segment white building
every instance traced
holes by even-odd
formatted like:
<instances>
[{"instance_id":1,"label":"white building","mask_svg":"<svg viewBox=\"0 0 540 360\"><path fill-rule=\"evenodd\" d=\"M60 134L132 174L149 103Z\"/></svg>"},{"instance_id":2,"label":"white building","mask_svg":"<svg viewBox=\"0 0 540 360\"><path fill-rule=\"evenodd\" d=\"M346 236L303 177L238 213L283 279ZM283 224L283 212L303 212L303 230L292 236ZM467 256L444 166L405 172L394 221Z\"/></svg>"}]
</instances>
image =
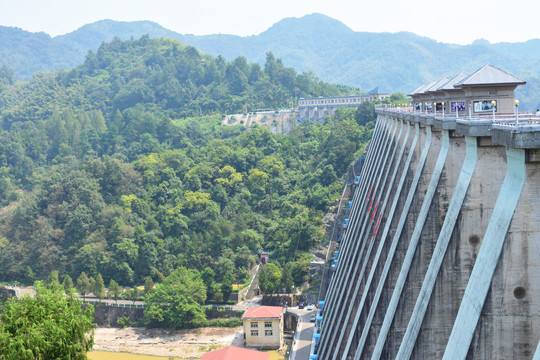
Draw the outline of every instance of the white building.
<instances>
[{"instance_id":1,"label":"white building","mask_svg":"<svg viewBox=\"0 0 540 360\"><path fill-rule=\"evenodd\" d=\"M247 309L243 316L243 323L245 338L245 345L249 347L256 347L260 349L277 349L283 347L283 307L275 306L255 306Z\"/></svg>"}]
</instances>

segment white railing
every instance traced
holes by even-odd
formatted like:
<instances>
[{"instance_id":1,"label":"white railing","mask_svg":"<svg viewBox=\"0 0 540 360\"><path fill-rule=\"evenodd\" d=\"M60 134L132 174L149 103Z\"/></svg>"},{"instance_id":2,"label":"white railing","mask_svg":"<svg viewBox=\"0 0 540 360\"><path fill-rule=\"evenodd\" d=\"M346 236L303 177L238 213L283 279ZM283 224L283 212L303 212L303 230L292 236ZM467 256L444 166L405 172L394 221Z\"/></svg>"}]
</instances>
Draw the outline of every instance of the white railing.
<instances>
[{"instance_id":1,"label":"white railing","mask_svg":"<svg viewBox=\"0 0 540 360\"><path fill-rule=\"evenodd\" d=\"M386 105L384 106L379 106L375 109L394 112L405 113L410 113L432 117L439 117L456 120L464 123L473 122L491 123L493 128L509 130L517 128L523 130L540 131L540 117L530 112L520 112L516 115L512 114L489 114L477 115L460 114L456 117L456 113L448 113L440 111L428 111L428 112L417 110L411 107L403 107Z\"/></svg>"}]
</instances>

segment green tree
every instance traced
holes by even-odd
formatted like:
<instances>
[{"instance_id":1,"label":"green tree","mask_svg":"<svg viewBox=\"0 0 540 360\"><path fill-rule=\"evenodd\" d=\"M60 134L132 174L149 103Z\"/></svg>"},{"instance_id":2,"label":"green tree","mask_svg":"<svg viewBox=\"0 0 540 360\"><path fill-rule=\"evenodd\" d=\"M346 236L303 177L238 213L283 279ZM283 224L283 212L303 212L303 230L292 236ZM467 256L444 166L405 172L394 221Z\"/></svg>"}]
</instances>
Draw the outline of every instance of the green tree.
<instances>
[{"instance_id":1,"label":"green tree","mask_svg":"<svg viewBox=\"0 0 540 360\"><path fill-rule=\"evenodd\" d=\"M237 284L243 284L248 281L250 280L250 274L248 270L244 267L239 267L234 270L235 279Z\"/></svg>"},{"instance_id":2,"label":"green tree","mask_svg":"<svg viewBox=\"0 0 540 360\"><path fill-rule=\"evenodd\" d=\"M94 342L93 337L93 309L91 305L82 306L80 301L74 295L74 291L69 291L65 295L62 287L56 282L56 286L46 287L41 283L37 281L35 297L25 297L20 300L13 298L3 304L0 313L0 360L14 359L23 360L46 359L86 359L86 354L92 347Z\"/></svg>"},{"instance_id":3,"label":"green tree","mask_svg":"<svg viewBox=\"0 0 540 360\"><path fill-rule=\"evenodd\" d=\"M147 276L144 280L144 293L147 294L153 291L154 289L154 282L153 282L151 277L149 276Z\"/></svg>"},{"instance_id":4,"label":"green tree","mask_svg":"<svg viewBox=\"0 0 540 360\"><path fill-rule=\"evenodd\" d=\"M74 286L73 281L69 275L66 275L63 280L63 282L62 284L66 292L68 292L72 290Z\"/></svg>"},{"instance_id":5,"label":"green tree","mask_svg":"<svg viewBox=\"0 0 540 360\"><path fill-rule=\"evenodd\" d=\"M269 178L268 174L255 168L250 170L248 178L248 185L251 191L260 194L264 193L266 189L268 182Z\"/></svg>"},{"instance_id":6,"label":"green tree","mask_svg":"<svg viewBox=\"0 0 540 360\"><path fill-rule=\"evenodd\" d=\"M310 264L310 260L309 256L302 254L292 265L291 274L292 272L293 281L296 286L300 286L307 280L308 276L309 268Z\"/></svg>"},{"instance_id":7,"label":"green tree","mask_svg":"<svg viewBox=\"0 0 540 360\"><path fill-rule=\"evenodd\" d=\"M77 290L79 294L83 296L83 300L85 300L85 295L91 291L91 284L90 280L84 271L83 271L77 280Z\"/></svg>"},{"instance_id":8,"label":"green tree","mask_svg":"<svg viewBox=\"0 0 540 360\"><path fill-rule=\"evenodd\" d=\"M0 85L4 84L8 84L11 85L15 83L16 79L13 70L5 65L1 65L3 66L0 69Z\"/></svg>"},{"instance_id":9,"label":"green tree","mask_svg":"<svg viewBox=\"0 0 540 360\"><path fill-rule=\"evenodd\" d=\"M382 102L388 103L394 105L399 105L404 106L409 104L409 99L402 92L398 92L396 93L392 93L389 98L386 99Z\"/></svg>"},{"instance_id":10,"label":"green tree","mask_svg":"<svg viewBox=\"0 0 540 360\"><path fill-rule=\"evenodd\" d=\"M207 291L207 298L210 299L214 299L214 295L216 292L215 274L213 270L209 267L205 267L201 274L201 277L206 287Z\"/></svg>"},{"instance_id":11,"label":"green tree","mask_svg":"<svg viewBox=\"0 0 540 360\"><path fill-rule=\"evenodd\" d=\"M31 283L35 281L36 280L36 276L34 271L33 270L30 266L26 266L25 270L24 275L25 280Z\"/></svg>"},{"instance_id":12,"label":"green tree","mask_svg":"<svg viewBox=\"0 0 540 360\"><path fill-rule=\"evenodd\" d=\"M358 107L355 114L355 118L356 122L360 125L365 126L368 122L376 120L375 105L371 102L362 102Z\"/></svg>"},{"instance_id":13,"label":"green tree","mask_svg":"<svg viewBox=\"0 0 540 360\"><path fill-rule=\"evenodd\" d=\"M234 276L233 272L232 270L228 270L223 278L223 280L221 286L221 291L223 295L224 302L228 301L233 290Z\"/></svg>"},{"instance_id":14,"label":"green tree","mask_svg":"<svg viewBox=\"0 0 540 360\"><path fill-rule=\"evenodd\" d=\"M110 281L108 290L110 295L112 295L112 296L116 302L117 303L121 290L119 284L113 279L110 280Z\"/></svg>"},{"instance_id":15,"label":"green tree","mask_svg":"<svg viewBox=\"0 0 540 360\"><path fill-rule=\"evenodd\" d=\"M137 287L134 287L129 293L129 294L130 301L131 299L134 305L136 300L137 301L138 300L140 295L139 290Z\"/></svg>"},{"instance_id":16,"label":"green tree","mask_svg":"<svg viewBox=\"0 0 540 360\"><path fill-rule=\"evenodd\" d=\"M284 289L286 293L290 293L292 292L293 280L291 272L291 267L287 265L283 267L281 281L280 285L281 289Z\"/></svg>"},{"instance_id":17,"label":"green tree","mask_svg":"<svg viewBox=\"0 0 540 360\"><path fill-rule=\"evenodd\" d=\"M223 293L220 291L216 292L215 291L214 297L214 301L217 303L222 303L224 300Z\"/></svg>"},{"instance_id":18,"label":"green tree","mask_svg":"<svg viewBox=\"0 0 540 360\"><path fill-rule=\"evenodd\" d=\"M235 267L234 261L229 257L231 256L220 256L217 263L216 262L215 273L215 279L219 282L223 280L226 274L230 272L232 273L234 271Z\"/></svg>"},{"instance_id":19,"label":"green tree","mask_svg":"<svg viewBox=\"0 0 540 360\"><path fill-rule=\"evenodd\" d=\"M277 290L280 284L282 275L280 270L278 266L272 263L268 263L262 266L259 276L259 286L262 292L266 294L272 293Z\"/></svg>"},{"instance_id":20,"label":"green tree","mask_svg":"<svg viewBox=\"0 0 540 360\"><path fill-rule=\"evenodd\" d=\"M59 285L59 274L57 270L53 270L49 275L46 280L46 282L45 282L48 287Z\"/></svg>"},{"instance_id":21,"label":"green tree","mask_svg":"<svg viewBox=\"0 0 540 360\"><path fill-rule=\"evenodd\" d=\"M96 297L100 300L104 298L106 293L105 290L104 282L101 274L98 274L93 285L93 287L92 291Z\"/></svg>"},{"instance_id":22,"label":"green tree","mask_svg":"<svg viewBox=\"0 0 540 360\"><path fill-rule=\"evenodd\" d=\"M198 271L193 270L189 270L183 267L179 267L168 276L163 283L157 284L155 290L145 296L144 323L148 326L175 328L183 328L195 326L206 319L205 311L201 305L206 299L206 288Z\"/></svg>"}]
</instances>

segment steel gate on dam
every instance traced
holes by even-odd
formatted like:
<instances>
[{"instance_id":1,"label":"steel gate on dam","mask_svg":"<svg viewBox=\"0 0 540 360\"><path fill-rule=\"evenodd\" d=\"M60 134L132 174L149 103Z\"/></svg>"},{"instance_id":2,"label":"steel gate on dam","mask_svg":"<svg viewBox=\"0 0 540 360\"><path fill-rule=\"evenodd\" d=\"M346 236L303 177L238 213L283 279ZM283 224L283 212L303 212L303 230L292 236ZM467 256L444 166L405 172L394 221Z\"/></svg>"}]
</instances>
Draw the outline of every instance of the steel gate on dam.
<instances>
[{"instance_id":1,"label":"steel gate on dam","mask_svg":"<svg viewBox=\"0 0 540 360\"><path fill-rule=\"evenodd\" d=\"M340 244L337 267L326 293L315 354L312 359L526 359L540 358L538 347L540 336L540 120L535 114L474 116L446 115L435 106L431 109L377 109L378 118L359 183L354 195L347 230Z\"/></svg>"}]
</instances>

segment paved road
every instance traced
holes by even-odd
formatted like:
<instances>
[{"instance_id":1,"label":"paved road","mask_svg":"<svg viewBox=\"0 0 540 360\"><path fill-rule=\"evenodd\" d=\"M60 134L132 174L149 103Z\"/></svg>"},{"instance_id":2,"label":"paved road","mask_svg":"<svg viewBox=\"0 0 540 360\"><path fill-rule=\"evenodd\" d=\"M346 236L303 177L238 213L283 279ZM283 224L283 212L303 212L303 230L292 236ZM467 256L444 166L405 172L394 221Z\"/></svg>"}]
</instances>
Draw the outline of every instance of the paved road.
<instances>
[{"instance_id":1,"label":"paved road","mask_svg":"<svg viewBox=\"0 0 540 360\"><path fill-rule=\"evenodd\" d=\"M293 347L291 353L290 360L308 360L311 352L311 347L313 335L314 327L314 323L310 321L311 316L316 316L316 310L309 311L304 309L301 310L289 308L289 311L297 313L299 316L299 321L296 333L295 334Z\"/></svg>"},{"instance_id":2,"label":"paved road","mask_svg":"<svg viewBox=\"0 0 540 360\"><path fill-rule=\"evenodd\" d=\"M86 296L86 302L95 304L100 303L122 306L123 305L127 305L143 307L146 303L143 301L135 301L120 299L117 302L113 299L102 299L100 300L93 296ZM260 303L263 298L259 296L254 298L250 300L243 301L235 305L225 304L216 304L215 306L221 307L232 308L232 310L239 310L244 311L248 308L254 306L260 306ZM82 301L83 297L79 295L79 296ZM213 306L211 305L204 305L207 306Z\"/></svg>"}]
</instances>

